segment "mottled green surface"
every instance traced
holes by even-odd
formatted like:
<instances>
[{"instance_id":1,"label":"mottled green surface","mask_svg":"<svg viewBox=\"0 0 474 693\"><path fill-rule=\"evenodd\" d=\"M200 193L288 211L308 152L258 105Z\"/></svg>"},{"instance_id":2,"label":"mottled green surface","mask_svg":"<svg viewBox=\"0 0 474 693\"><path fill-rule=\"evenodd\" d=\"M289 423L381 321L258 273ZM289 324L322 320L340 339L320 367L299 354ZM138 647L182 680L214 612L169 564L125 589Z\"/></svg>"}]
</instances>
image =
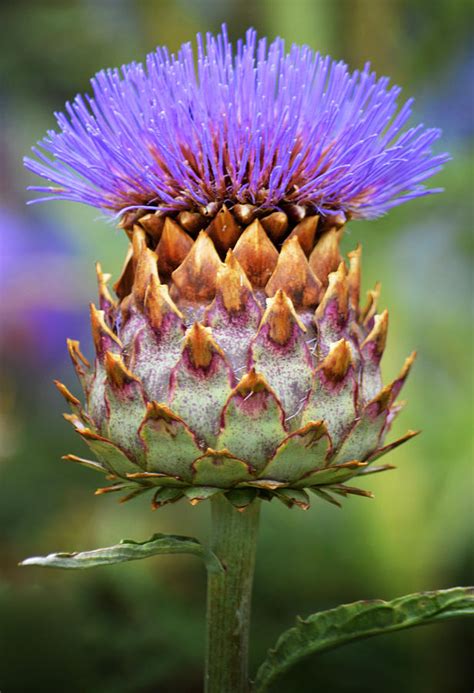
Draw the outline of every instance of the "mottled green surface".
<instances>
[{"instance_id":1,"label":"mottled green surface","mask_svg":"<svg viewBox=\"0 0 474 693\"><path fill-rule=\"evenodd\" d=\"M119 506L113 497L93 497L100 476L59 459L66 451L84 456L84 445L60 417L65 405L51 382L55 376L76 387L67 355L48 360L39 346L46 338L64 343L66 336L80 337L89 356L87 303L96 297L94 260L118 277L127 239L99 219L97 211L60 203L26 208L24 186L33 180L21 167L21 154L54 123L52 112L87 85L88 76L100 68L137 59L161 42L175 49L199 29L215 31L225 18L235 38L251 23L261 32L305 42L359 67L370 58L378 72L389 75L417 100L415 117L426 124L445 128L443 146L455 157L435 183L446 188L444 195L407 204L379 221L354 223L344 243L346 251L363 242L363 282L366 289L382 280L381 306L390 308L390 338L383 364L385 383L395 376L406 354L416 347L419 355L403 395L409 401L393 432L393 439L411 427L424 433L386 458L399 469L365 480L377 498L348 500L343 510L318 502L306 513L271 503L263 506L257 564L252 637L253 671L281 632L293 623L295 614L332 608L342 603L472 583L472 339L472 130L468 38L471 28L468 0L395 0L386 3L373 0L264 0L259 3L145 1L84 3L27 0L2 7L3 128L1 204L29 222L28 252L18 259L16 298L2 299L2 312L16 310L15 329L8 327L8 352L3 343L9 322L1 322L2 376L0 487L0 688L7 693L43 689L53 693L146 693L158 690L192 693L201 691L204 626L204 573L193 557L167 557L93 571L59 572L17 568L22 557L60 550L112 545L125 535L140 539L157 531L206 537L209 508L182 503L151 512L145 500ZM309 659L274 686L275 692L320 690L335 693L442 693L472 689L472 626L461 620L372 639ZM56 273L63 283L45 302L69 312L74 319L52 330L46 321L41 334L32 335L28 328L36 295L50 286ZM69 264L55 262L51 253L34 265L39 221L60 226L59 237L72 244L73 256Z\"/></svg>"}]
</instances>

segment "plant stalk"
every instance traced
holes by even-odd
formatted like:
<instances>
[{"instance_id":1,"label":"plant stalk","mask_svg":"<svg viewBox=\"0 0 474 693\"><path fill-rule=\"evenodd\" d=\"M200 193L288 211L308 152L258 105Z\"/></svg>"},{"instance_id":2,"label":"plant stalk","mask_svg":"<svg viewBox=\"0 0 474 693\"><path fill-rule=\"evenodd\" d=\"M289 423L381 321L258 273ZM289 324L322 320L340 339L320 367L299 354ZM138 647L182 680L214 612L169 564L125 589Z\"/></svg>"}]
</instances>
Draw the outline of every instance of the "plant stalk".
<instances>
[{"instance_id":1,"label":"plant stalk","mask_svg":"<svg viewBox=\"0 0 474 693\"><path fill-rule=\"evenodd\" d=\"M252 589L260 506L260 500L255 500L243 511L236 510L226 498L219 494L211 499L211 548L224 566L224 573L208 572L207 608L207 629L205 687L205 693L247 693L249 689L248 670L248 648Z\"/></svg>"}]
</instances>

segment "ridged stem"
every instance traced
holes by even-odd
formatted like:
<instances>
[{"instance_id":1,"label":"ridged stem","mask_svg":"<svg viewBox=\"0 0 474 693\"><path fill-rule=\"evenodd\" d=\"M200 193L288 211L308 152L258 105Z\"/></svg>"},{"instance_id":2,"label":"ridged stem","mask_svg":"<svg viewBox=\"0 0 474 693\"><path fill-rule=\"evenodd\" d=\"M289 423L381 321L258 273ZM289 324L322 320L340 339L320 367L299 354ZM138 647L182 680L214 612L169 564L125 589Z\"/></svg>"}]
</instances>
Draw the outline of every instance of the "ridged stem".
<instances>
[{"instance_id":1,"label":"ridged stem","mask_svg":"<svg viewBox=\"0 0 474 693\"><path fill-rule=\"evenodd\" d=\"M254 570L260 506L260 500L255 500L244 511L238 511L220 494L211 499L212 509L211 548L225 567L223 573L208 572L207 610L207 630L205 688L205 693L247 693L249 689L248 672L248 648L252 587Z\"/></svg>"}]
</instances>

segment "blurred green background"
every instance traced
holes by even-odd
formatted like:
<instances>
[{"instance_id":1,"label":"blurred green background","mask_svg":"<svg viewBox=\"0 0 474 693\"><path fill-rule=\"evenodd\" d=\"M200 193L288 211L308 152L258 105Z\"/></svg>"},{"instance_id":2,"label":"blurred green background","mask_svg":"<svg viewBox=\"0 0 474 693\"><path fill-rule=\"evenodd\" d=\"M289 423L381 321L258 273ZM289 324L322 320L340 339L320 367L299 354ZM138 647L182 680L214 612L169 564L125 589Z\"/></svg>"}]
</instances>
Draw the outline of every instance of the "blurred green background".
<instances>
[{"instance_id":1,"label":"blurred green background","mask_svg":"<svg viewBox=\"0 0 474 693\"><path fill-rule=\"evenodd\" d=\"M415 347L420 356L404 393L410 402L394 428L393 437L409 428L422 428L424 434L390 455L398 470L370 478L376 500L350 499L342 511L315 501L308 513L265 504L257 562L252 636L253 668L283 629L292 625L295 616L360 598L390 598L414 591L472 583L473 415L471 280L473 208L473 120L471 4L462 0L264 0L250 4L242 0L74 0L51 2L22 0L2 4L1 81L2 118L0 172L0 356L2 361L0 420L0 689L2 693L49 692L145 693L153 691L200 692L204 628L205 574L193 558L171 557L77 574L17 568L17 562L28 555L108 545L124 537L143 540L156 531L206 536L209 507L181 504L152 513L143 499L120 507L112 497L94 497L96 475L58 460L63 453L84 454L80 442L60 416L64 404L50 381L57 376L78 392L64 345L67 336L79 337L90 354L86 304L95 298L94 260L98 259L117 277L126 245L124 235L102 221L97 211L65 202L25 207L33 177L23 170L21 158L48 128L55 127L53 113L78 92L88 90L88 78L100 68L141 59L159 43L174 49L200 31L216 31L224 20L235 39L251 24L262 34L307 44L359 68L369 59L379 74L387 74L404 87L404 97L417 96L414 118L445 130L441 147L452 152L453 160L434 182L446 188L445 194L408 203L379 221L352 223L345 242L347 251L361 240L364 246L364 284L367 289L378 279L383 281L382 306L391 310L391 326L384 368L387 379L395 376L405 356ZM473 690L471 628L462 621L369 640L307 661L272 690L277 691L449 693Z\"/></svg>"}]
</instances>

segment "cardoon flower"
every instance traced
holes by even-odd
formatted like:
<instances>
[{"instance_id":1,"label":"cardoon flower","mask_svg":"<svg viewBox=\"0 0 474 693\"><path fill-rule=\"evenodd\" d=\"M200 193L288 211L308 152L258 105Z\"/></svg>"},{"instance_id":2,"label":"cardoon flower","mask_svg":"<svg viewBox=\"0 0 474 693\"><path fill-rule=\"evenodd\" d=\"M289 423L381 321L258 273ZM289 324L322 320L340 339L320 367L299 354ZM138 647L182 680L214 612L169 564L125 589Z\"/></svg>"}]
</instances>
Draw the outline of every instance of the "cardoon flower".
<instances>
[{"instance_id":1,"label":"cardoon flower","mask_svg":"<svg viewBox=\"0 0 474 693\"><path fill-rule=\"evenodd\" d=\"M379 216L395 205L435 191L422 185L448 158L430 151L440 131L419 126L405 129L412 102L398 106L399 89L366 68L350 73L345 65L293 45L288 53L279 38L269 46L252 31L233 48L224 30L218 37L198 38L197 70L191 45L185 44L175 57L162 48L147 57L146 66L134 63L119 70L101 71L92 81L93 97L78 96L57 118L60 132L49 132L26 165L53 185L32 188L49 193L47 198L77 200L118 216L130 240L130 250L113 298L107 287L108 278L98 266L99 306L90 308L96 358L90 363L74 340L68 346L86 398L85 407L62 383L57 385L72 407L71 422L99 461L70 458L105 473L114 483L101 491L122 490L128 498L152 489L154 507L186 497L194 503L222 492L239 509L258 496L308 508L308 489L330 502L348 494L371 495L347 481L390 467L371 464L414 433L386 446L384 439L400 407L396 401L415 356L409 356L397 378L383 387L379 366L386 343L388 313L377 309L379 286L369 293L364 307L360 307L360 247L343 259L339 247L346 220Z\"/></svg>"}]
</instances>

